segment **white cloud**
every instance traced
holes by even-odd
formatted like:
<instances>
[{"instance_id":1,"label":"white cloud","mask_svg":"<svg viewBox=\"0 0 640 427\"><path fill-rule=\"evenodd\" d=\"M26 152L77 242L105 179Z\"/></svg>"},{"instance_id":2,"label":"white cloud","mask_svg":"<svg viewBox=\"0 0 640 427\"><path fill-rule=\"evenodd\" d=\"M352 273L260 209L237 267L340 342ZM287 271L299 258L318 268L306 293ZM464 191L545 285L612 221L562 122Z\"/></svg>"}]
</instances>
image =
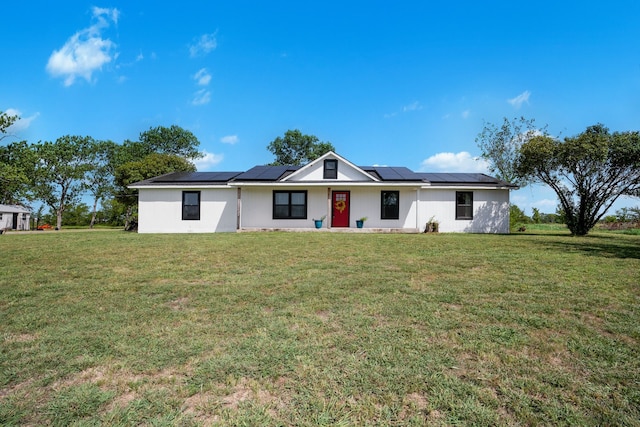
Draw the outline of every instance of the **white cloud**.
<instances>
[{"instance_id":1,"label":"white cloud","mask_svg":"<svg viewBox=\"0 0 640 427\"><path fill-rule=\"evenodd\" d=\"M31 124L41 113L36 113L31 116L27 117L23 117L21 111L14 109L10 108L3 112L10 116L17 116L20 118L14 122L12 126L11 126L6 130L10 133L14 133L22 131L27 129Z\"/></svg>"},{"instance_id":2,"label":"white cloud","mask_svg":"<svg viewBox=\"0 0 640 427\"><path fill-rule=\"evenodd\" d=\"M93 16L104 23L106 23L102 16L105 15L109 18L117 25L120 12L119 10L115 8L111 9L107 8L100 8L94 6L92 10Z\"/></svg>"},{"instance_id":3,"label":"white cloud","mask_svg":"<svg viewBox=\"0 0 640 427\"><path fill-rule=\"evenodd\" d=\"M467 119L470 115L470 110L466 110L461 113L461 116L463 119Z\"/></svg>"},{"instance_id":4,"label":"white cloud","mask_svg":"<svg viewBox=\"0 0 640 427\"><path fill-rule=\"evenodd\" d=\"M192 101L192 105L197 106L204 105L209 103L211 99L211 92L205 89L202 89L195 92L194 97Z\"/></svg>"},{"instance_id":5,"label":"white cloud","mask_svg":"<svg viewBox=\"0 0 640 427\"><path fill-rule=\"evenodd\" d=\"M488 170L488 163L481 158L471 156L469 152L464 151L457 153L445 152L434 155L422 161L421 166L421 170L425 171L428 170L430 171L435 170L446 172L453 172L486 173Z\"/></svg>"},{"instance_id":6,"label":"white cloud","mask_svg":"<svg viewBox=\"0 0 640 427\"><path fill-rule=\"evenodd\" d=\"M412 103L403 107L403 112L407 112L420 110L423 108L418 101L416 101Z\"/></svg>"},{"instance_id":7,"label":"white cloud","mask_svg":"<svg viewBox=\"0 0 640 427\"><path fill-rule=\"evenodd\" d=\"M423 106L418 102L420 101L414 101L413 103L403 106L401 110L402 113L407 113L415 111L422 110ZM397 111L390 113L386 113L382 116L386 119L394 117L398 115L400 113Z\"/></svg>"},{"instance_id":8,"label":"white cloud","mask_svg":"<svg viewBox=\"0 0 640 427\"><path fill-rule=\"evenodd\" d=\"M236 135L227 135L229 136L225 136L220 139L221 142L227 144L232 144L230 145L236 144L239 140L238 136Z\"/></svg>"},{"instance_id":9,"label":"white cloud","mask_svg":"<svg viewBox=\"0 0 640 427\"><path fill-rule=\"evenodd\" d=\"M197 84L201 86L206 86L210 83L212 76L207 72L206 68L202 68L193 76L194 80L196 80Z\"/></svg>"},{"instance_id":10,"label":"white cloud","mask_svg":"<svg viewBox=\"0 0 640 427\"><path fill-rule=\"evenodd\" d=\"M92 83L92 74L117 57L117 53L112 53L116 46L111 40L103 38L102 31L110 26L110 21L116 24L120 13L117 9L109 9L93 7L94 24L87 28L79 31L69 38L59 50L54 50L50 57L46 66L46 70L55 77L63 77L65 86L71 86L77 77L81 77Z\"/></svg>"},{"instance_id":11,"label":"white cloud","mask_svg":"<svg viewBox=\"0 0 640 427\"><path fill-rule=\"evenodd\" d=\"M214 166L218 165L223 160L224 156L221 154L207 153L209 152L204 151L204 157L195 160L194 162L198 171L204 171L208 170Z\"/></svg>"},{"instance_id":12,"label":"white cloud","mask_svg":"<svg viewBox=\"0 0 640 427\"><path fill-rule=\"evenodd\" d=\"M509 103L517 109L521 107L523 103L527 103L528 105L530 95L531 95L530 91L527 90L522 93L514 98L506 100Z\"/></svg>"},{"instance_id":13,"label":"white cloud","mask_svg":"<svg viewBox=\"0 0 640 427\"><path fill-rule=\"evenodd\" d=\"M194 41L189 47L190 56L193 58L205 55L214 50L217 46L216 34L214 33L212 34L204 34L194 40Z\"/></svg>"}]
</instances>

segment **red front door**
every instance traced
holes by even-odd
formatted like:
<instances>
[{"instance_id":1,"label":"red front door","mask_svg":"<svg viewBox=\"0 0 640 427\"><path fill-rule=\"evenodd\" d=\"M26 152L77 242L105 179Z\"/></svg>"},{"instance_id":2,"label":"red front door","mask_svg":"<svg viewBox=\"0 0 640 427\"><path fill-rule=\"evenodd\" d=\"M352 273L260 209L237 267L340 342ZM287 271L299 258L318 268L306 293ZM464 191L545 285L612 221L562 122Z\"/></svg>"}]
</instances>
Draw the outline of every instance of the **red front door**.
<instances>
[{"instance_id":1,"label":"red front door","mask_svg":"<svg viewBox=\"0 0 640 427\"><path fill-rule=\"evenodd\" d=\"M349 199L350 193L347 191L332 191L332 220L331 227L349 227Z\"/></svg>"}]
</instances>

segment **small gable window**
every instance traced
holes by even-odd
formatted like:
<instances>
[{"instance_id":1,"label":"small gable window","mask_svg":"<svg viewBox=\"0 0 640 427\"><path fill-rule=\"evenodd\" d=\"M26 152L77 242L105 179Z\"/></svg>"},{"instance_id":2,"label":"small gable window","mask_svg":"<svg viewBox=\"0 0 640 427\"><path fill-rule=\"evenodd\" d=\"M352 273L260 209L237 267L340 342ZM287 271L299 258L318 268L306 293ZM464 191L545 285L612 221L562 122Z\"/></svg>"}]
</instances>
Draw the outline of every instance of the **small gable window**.
<instances>
[{"instance_id":1,"label":"small gable window","mask_svg":"<svg viewBox=\"0 0 640 427\"><path fill-rule=\"evenodd\" d=\"M182 220L200 220L200 191L183 191L182 196Z\"/></svg>"},{"instance_id":2,"label":"small gable window","mask_svg":"<svg viewBox=\"0 0 640 427\"><path fill-rule=\"evenodd\" d=\"M307 191L273 191L273 219L307 219Z\"/></svg>"},{"instance_id":3,"label":"small gable window","mask_svg":"<svg viewBox=\"0 0 640 427\"><path fill-rule=\"evenodd\" d=\"M324 176L323 174L324 179L337 179L338 163L337 159L328 159L324 160Z\"/></svg>"},{"instance_id":4,"label":"small gable window","mask_svg":"<svg viewBox=\"0 0 640 427\"><path fill-rule=\"evenodd\" d=\"M468 220L473 219L473 192L464 192L460 191L456 193L456 220Z\"/></svg>"},{"instance_id":5,"label":"small gable window","mask_svg":"<svg viewBox=\"0 0 640 427\"><path fill-rule=\"evenodd\" d=\"M382 191L381 196L381 219L399 219L399 191Z\"/></svg>"}]
</instances>

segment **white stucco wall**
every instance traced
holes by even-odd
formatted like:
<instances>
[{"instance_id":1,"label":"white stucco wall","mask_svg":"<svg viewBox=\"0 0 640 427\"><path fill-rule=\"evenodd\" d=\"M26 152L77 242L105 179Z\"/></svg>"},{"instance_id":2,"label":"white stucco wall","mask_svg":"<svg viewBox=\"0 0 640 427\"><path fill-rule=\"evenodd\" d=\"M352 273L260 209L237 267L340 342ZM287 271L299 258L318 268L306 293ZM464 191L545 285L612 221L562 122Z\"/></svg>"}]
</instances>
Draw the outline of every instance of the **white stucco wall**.
<instances>
[{"instance_id":1,"label":"white stucco wall","mask_svg":"<svg viewBox=\"0 0 640 427\"><path fill-rule=\"evenodd\" d=\"M246 228L314 228L313 219L318 219L326 214L326 218L322 226L326 227L331 224L331 206L329 202L331 195L327 187L315 187L307 188L278 186L277 190L298 190L307 189L308 204L307 213L307 219L272 219L273 192L276 188L272 187L255 188L242 188L242 210L241 227ZM331 187L331 191L350 191L350 212L349 227L356 228L356 221L364 216L368 217L364 227L373 228L416 228L417 208L415 189L400 189L400 220L381 220L381 190L397 191L397 188L368 187L344 187L338 186Z\"/></svg>"},{"instance_id":2,"label":"white stucco wall","mask_svg":"<svg viewBox=\"0 0 640 427\"><path fill-rule=\"evenodd\" d=\"M327 192L326 188L307 188L279 186L276 190L291 191L298 191L307 190L307 219L273 219L273 192L276 188L266 187L242 188L242 201L241 228L314 228L313 218L318 218L326 214L327 208ZM326 219L324 224L327 224Z\"/></svg>"},{"instance_id":3,"label":"white stucco wall","mask_svg":"<svg viewBox=\"0 0 640 427\"><path fill-rule=\"evenodd\" d=\"M370 187L331 187L331 191L350 191L350 214L349 227L356 228L356 220L364 216L368 217L365 228L399 228L424 230L426 224L432 217L440 223L439 232L509 233L509 190L471 189L462 191L473 191L473 220L455 220L455 199L456 189L423 189L374 186ZM141 188L139 194L139 219L138 232L143 233L191 233L232 232L236 230L237 218L237 188L161 189ZM306 189L308 198L307 219L273 219L273 187L242 187L242 193L241 227L246 229L257 228L314 228L313 220L327 214L323 227L330 225L331 216L328 187L277 186L277 190L299 190ZM381 191L400 191L400 215L398 220L381 220ZM201 191L201 203L200 220L182 220L182 191Z\"/></svg>"},{"instance_id":4,"label":"white stucco wall","mask_svg":"<svg viewBox=\"0 0 640 427\"><path fill-rule=\"evenodd\" d=\"M479 189L422 189L420 193L419 222L420 231L424 231L425 225L432 217L439 222L439 232L502 233L509 233L509 190ZM456 220L456 191L473 191L473 220Z\"/></svg>"},{"instance_id":5,"label":"white stucco wall","mask_svg":"<svg viewBox=\"0 0 640 427\"><path fill-rule=\"evenodd\" d=\"M142 187L139 191L138 216L138 233L193 233L232 232L236 230L237 216L237 190L234 188L154 189ZM201 191L200 220L182 220L182 191Z\"/></svg>"},{"instance_id":6,"label":"white stucco wall","mask_svg":"<svg viewBox=\"0 0 640 427\"><path fill-rule=\"evenodd\" d=\"M386 187L365 187L356 189L351 191L351 218L350 225L355 227L355 221L364 216L368 217L365 223L365 227L370 228L416 228L416 193L415 189L406 188L408 189ZM399 219L381 219L381 195L382 191L399 191Z\"/></svg>"}]
</instances>

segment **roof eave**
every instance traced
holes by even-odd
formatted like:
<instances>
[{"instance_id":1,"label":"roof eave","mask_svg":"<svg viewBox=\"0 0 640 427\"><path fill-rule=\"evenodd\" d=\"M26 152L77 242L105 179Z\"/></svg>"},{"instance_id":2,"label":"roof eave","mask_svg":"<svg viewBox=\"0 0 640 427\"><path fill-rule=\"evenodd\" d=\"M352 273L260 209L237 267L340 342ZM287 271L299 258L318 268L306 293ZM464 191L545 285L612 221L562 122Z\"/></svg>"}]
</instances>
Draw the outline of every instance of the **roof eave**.
<instances>
[{"instance_id":1,"label":"roof eave","mask_svg":"<svg viewBox=\"0 0 640 427\"><path fill-rule=\"evenodd\" d=\"M403 182L393 181L265 181L261 182L255 181L234 181L229 183L230 186L237 187L248 187L252 186L261 187L269 186L274 187L291 187L289 186L301 187L305 186L310 187L334 187L343 186L366 187L387 187L391 186L400 187L420 187L424 183L421 181L407 181Z\"/></svg>"}]
</instances>

